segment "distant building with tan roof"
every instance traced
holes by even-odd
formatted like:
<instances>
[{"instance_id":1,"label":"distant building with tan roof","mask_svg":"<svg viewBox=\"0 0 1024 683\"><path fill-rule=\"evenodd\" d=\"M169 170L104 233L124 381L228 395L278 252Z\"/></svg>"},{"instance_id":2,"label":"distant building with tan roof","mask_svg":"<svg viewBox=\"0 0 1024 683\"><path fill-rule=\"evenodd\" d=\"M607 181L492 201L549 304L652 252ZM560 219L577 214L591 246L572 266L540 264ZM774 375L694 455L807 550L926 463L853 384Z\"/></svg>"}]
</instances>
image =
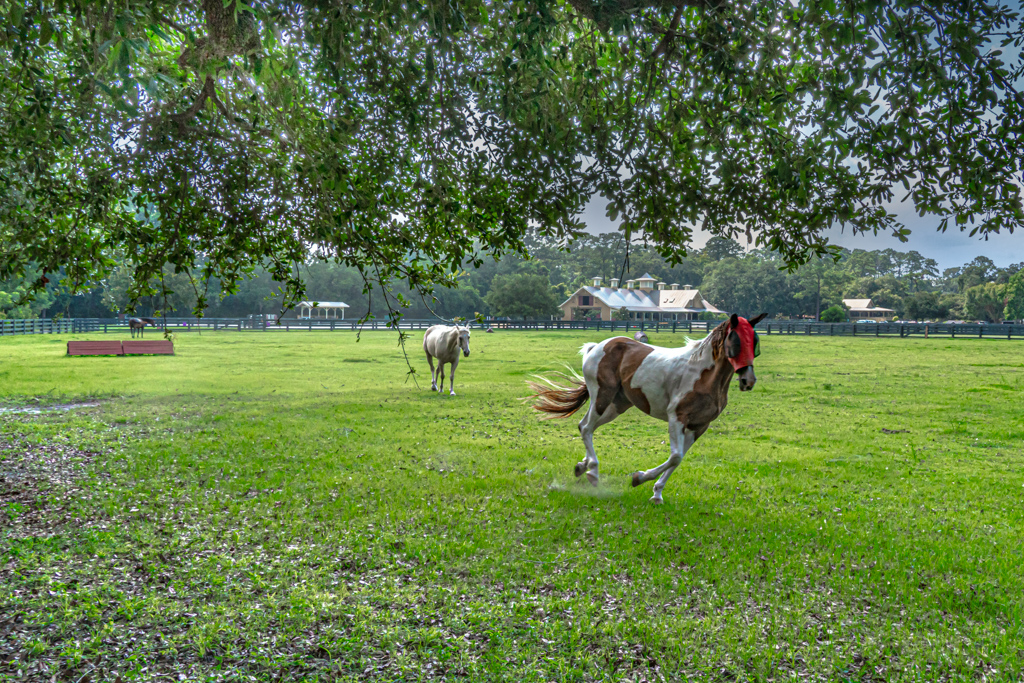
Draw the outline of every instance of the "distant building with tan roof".
<instances>
[{"instance_id":1,"label":"distant building with tan roof","mask_svg":"<svg viewBox=\"0 0 1024 683\"><path fill-rule=\"evenodd\" d=\"M842 303L848 309L851 320L859 320L863 319L880 320L891 318L896 314L894 309L879 307L873 307L871 298L866 299L843 299Z\"/></svg>"},{"instance_id":2,"label":"distant building with tan roof","mask_svg":"<svg viewBox=\"0 0 1024 683\"><path fill-rule=\"evenodd\" d=\"M718 309L704 300L699 291L689 285L667 284L645 273L641 278L626 280L623 287L619 287L619 278L611 278L610 286L602 287L600 277L593 278L593 285L581 287L560 306L563 320L579 319L579 315L592 319L613 320L613 313L625 309L629 320L663 321L694 320L701 312L723 313Z\"/></svg>"}]
</instances>

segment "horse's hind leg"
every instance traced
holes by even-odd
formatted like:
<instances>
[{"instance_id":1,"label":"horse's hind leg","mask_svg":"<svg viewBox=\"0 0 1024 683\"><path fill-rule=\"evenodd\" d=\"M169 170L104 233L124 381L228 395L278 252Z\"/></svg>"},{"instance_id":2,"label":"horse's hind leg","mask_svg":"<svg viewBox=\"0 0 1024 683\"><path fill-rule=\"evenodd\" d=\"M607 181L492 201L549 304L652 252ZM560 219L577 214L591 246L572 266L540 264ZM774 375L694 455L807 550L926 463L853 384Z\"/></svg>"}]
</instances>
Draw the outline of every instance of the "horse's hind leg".
<instances>
[{"instance_id":1,"label":"horse's hind leg","mask_svg":"<svg viewBox=\"0 0 1024 683\"><path fill-rule=\"evenodd\" d=\"M625 397L618 392L614 400L609 400L606 396L602 396L600 390L592 392L591 396L597 395L597 399L591 401L588 411L579 424L580 433L586 449L586 455L584 460L576 464L574 471L575 476L579 477L586 473L588 481L595 486L599 483L599 464L593 444L593 434L598 427L612 421L631 405Z\"/></svg>"},{"instance_id":2,"label":"horse's hind leg","mask_svg":"<svg viewBox=\"0 0 1024 683\"><path fill-rule=\"evenodd\" d=\"M438 358L437 386L438 393L443 393L444 377L444 367L445 363Z\"/></svg>"}]
</instances>

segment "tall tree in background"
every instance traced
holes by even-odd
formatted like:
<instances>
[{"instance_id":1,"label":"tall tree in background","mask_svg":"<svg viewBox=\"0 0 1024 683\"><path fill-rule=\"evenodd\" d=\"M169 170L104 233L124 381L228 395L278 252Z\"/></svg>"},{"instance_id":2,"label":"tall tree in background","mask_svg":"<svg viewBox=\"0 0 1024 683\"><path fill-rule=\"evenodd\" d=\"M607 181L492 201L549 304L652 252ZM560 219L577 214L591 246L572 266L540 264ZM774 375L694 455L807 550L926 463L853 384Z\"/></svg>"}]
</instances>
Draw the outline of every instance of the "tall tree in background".
<instances>
[{"instance_id":1,"label":"tall tree in background","mask_svg":"<svg viewBox=\"0 0 1024 683\"><path fill-rule=\"evenodd\" d=\"M560 313L559 304L548 283L548 279L543 274L533 274L521 273L512 276L499 275L495 277L490 290L486 297L486 302L494 316L520 318L543 318Z\"/></svg>"},{"instance_id":2,"label":"tall tree in background","mask_svg":"<svg viewBox=\"0 0 1024 683\"><path fill-rule=\"evenodd\" d=\"M969 289L984 283L994 280L998 272L998 268L992 260L984 256L979 256L958 270L956 278L957 285L960 292L965 292Z\"/></svg>"},{"instance_id":3,"label":"tall tree in background","mask_svg":"<svg viewBox=\"0 0 1024 683\"><path fill-rule=\"evenodd\" d=\"M1007 294L1007 286L993 282L989 282L982 284L976 285L966 290L965 295L965 309L969 317L978 320L986 320L992 322L1001 322L1008 299Z\"/></svg>"},{"instance_id":4,"label":"tall tree in background","mask_svg":"<svg viewBox=\"0 0 1024 683\"><path fill-rule=\"evenodd\" d=\"M907 297L904 303L904 313L906 317L918 321L926 319L938 319L945 318L949 313L948 306L944 305L938 292L930 292L918 291Z\"/></svg>"},{"instance_id":5,"label":"tall tree in background","mask_svg":"<svg viewBox=\"0 0 1024 683\"><path fill-rule=\"evenodd\" d=\"M266 263L292 303L302 294L302 262L335 259L374 283L401 277L414 290L454 284L458 269L487 255L523 253L529 225L562 243L577 233L584 204L600 194L627 239L643 234L671 266L680 260L698 226L724 237L742 236L781 253L790 266L831 251L823 232L838 222L857 232L907 233L884 207L903 192L918 211L935 215L941 231L952 225L979 235L1022 225L1020 192L1022 101L1013 84L1022 75L1019 51L999 49L1023 37L1015 2L760 0L722 3L703 0L574 0L336 3L260 0L0 0L0 69L0 278L23 275L33 262L42 270L29 288L44 288L43 276L63 268L73 286L104 278L118 250L133 255L133 299L168 263L196 278L218 277L228 290L253 267Z\"/></svg>"},{"instance_id":6,"label":"tall tree in background","mask_svg":"<svg viewBox=\"0 0 1024 683\"><path fill-rule=\"evenodd\" d=\"M1006 303L1003 315L1005 319L1016 320L1020 320L1024 319L1024 270L1018 270L1008 281L1005 292Z\"/></svg>"},{"instance_id":7,"label":"tall tree in background","mask_svg":"<svg viewBox=\"0 0 1024 683\"><path fill-rule=\"evenodd\" d=\"M720 309L750 316L763 312L793 314L798 312L798 306L785 273L779 270L776 264L756 259L746 259L726 258L710 267L703 281L701 294Z\"/></svg>"},{"instance_id":8,"label":"tall tree in background","mask_svg":"<svg viewBox=\"0 0 1024 683\"><path fill-rule=\"evenodd\" d=\"M839 304L840 295L839 288L845 280L849 279L845 272L841 271L834 260L830 258L818 258L813 260L800 269L796 275L799 290L794 294L802 300L813 301L814 319L821 320L823 293L827 307Z\"/></svg>"}]
</instances>

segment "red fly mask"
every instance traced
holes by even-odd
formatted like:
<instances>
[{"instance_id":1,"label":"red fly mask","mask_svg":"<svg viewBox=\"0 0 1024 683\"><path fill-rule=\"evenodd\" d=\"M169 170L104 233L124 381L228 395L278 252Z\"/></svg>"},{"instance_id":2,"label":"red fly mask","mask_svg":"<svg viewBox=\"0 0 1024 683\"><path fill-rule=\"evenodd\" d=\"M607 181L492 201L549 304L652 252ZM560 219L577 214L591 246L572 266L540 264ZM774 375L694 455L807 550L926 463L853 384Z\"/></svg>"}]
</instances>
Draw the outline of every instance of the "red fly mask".
<instances>
[{"instance_id":1,"label":"red fly mask","mask_svg":"<svg viewBox=\"0 0 1024 683\"><path fill-rule=\"evenodd\" d=\"M764 318L766 314L762 314L756 317L751 321L734 314L730 317L729 331L726 338L726 354L735 371L739 376L741 390L745 391L751 389L756 381L752 368L754 360L760 353L758 336L753 327Z\"/></svg>"}]
</instances>

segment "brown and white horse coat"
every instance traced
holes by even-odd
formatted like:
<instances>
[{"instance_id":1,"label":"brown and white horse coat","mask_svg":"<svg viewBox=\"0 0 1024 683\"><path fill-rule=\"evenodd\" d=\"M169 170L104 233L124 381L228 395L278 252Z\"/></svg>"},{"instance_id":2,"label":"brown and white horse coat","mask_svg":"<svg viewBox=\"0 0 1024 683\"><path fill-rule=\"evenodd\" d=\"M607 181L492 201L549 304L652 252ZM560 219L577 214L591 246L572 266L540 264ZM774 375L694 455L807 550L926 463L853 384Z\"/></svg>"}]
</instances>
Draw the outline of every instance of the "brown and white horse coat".
<instances>
[{"instance_id":1,"label":"brown and white horse coat","mask_svg":"<svg viewBox=\"0 0 1024 683\"><path fill-rule=\"evenodd\" d=\"M663 487L689 449L727 406L729 384L734 374L738 375L741 391L751 390L756 382L752 364L756 339L751 326L764 318L763 314L749 322L735 315L718 326L704 340L688 342L683 348L660 348L623 337L583 345L583 376L570 378L575 386L561 386L544 377L537 378L544 383L530 382L536 401L534 407L555 417L568 417L590 400L590 406L579 427L587 455L575 468L576 477L585 474L593 485L598 483L598 461L593 444L593 433L598 427L611 421L633 406L651 416L669 422L670 458L657 468L632 473L632 486L656 479L651 500L661 504Z\"/></svg>"},{"instance_id":2,"label":"brown and white horse coat","mask_svg":"<svg viewBox=\"0 0 1024 683\"><path fill-rule=\"evenodd\" d=\"M450 385L450 395L454 396L454 374L459 362L459 356L460 350L466 358L470 353L469 339L471 331L466 327L457 326L434 325L427 329L424 337L423 346L432 374L432 390L443 392L444 376L444 364L451 364ZM438 359L438 367L435 372L433 358Z\"/></svg>"}]
</instances>

